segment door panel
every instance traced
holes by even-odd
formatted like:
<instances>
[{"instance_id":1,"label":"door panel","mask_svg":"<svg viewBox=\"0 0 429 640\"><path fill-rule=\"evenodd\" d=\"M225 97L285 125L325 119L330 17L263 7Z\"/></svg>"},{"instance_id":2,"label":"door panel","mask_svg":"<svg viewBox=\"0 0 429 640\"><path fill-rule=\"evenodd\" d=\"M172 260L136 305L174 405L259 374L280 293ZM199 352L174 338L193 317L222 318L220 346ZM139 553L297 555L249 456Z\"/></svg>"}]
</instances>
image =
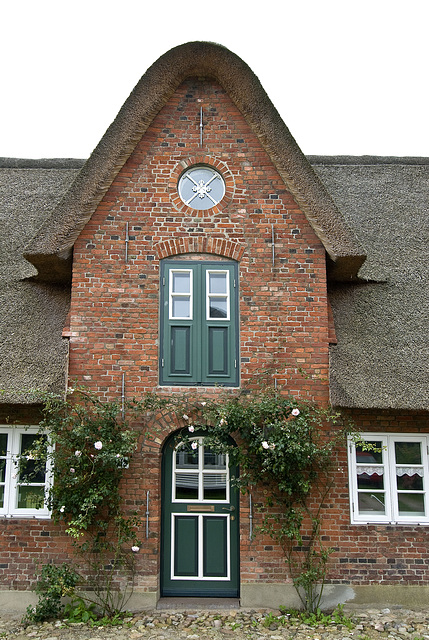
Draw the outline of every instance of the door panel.
<instances>
[{"instance_id":1,"label":"door panel","mask_svg":"<svg viewBox=\"0 0 429 640\"><path fill-rule=\"evenodd\" d=\"M211 517L203 516L203 573L204 577L227 577L229 573L228 568L229 561L228 547L227 520L228 516L219 517L215 516Z\"/></svg>"},{"instance_id":2,"label":"door panel","mask_svg":"<svg viewBox=\"0 0 429 640\"><path fill-rule=\"evenodd\" d=\"M176 576L191 577L198 576L198 516L183 516L175 515L173 524L174 530L173 536L174 544L172 563L174 570L173 574Z\"/></svg>"},{"instance_id":3,"label":"door panel","mask_svg":"<svg viewBox=\"0 0 429 640\"><path fill-rule=\"evenodd\" d=\"M218 376L225 375L229 375L228 366L228 327L208 327L208 375L213 375Z\"/></svg>"},{"instance_id":4,"label":"door panel","mask_svg":"<svg viewBox=\"0 0 429 640\"><path fill-rule=\"evenodd\" d=\"M165 596L191 596L236 597L238 593L239 544L238 539L238 491L231 483L231 477L236 476L236 469L228 467L227 456L212 451L205 445L202 435L196 435L192 440L194 449L177 444L172 436L163 451L162 518L162 548L161 593Z\"/></svg>"},{"instance_id":5,"label":"door panel","mask_svg":"<svg viewBox=\"0 0 429 640\"><path fill-rule=\"evenodd\" d=\"M191 331L191 327L187 326L171 326L171 336L170 343L171 351L170 355L171 369L171 374L184 376L187 375L191 375L191 341L190 337Z\"/></svg>"}]
</instances>

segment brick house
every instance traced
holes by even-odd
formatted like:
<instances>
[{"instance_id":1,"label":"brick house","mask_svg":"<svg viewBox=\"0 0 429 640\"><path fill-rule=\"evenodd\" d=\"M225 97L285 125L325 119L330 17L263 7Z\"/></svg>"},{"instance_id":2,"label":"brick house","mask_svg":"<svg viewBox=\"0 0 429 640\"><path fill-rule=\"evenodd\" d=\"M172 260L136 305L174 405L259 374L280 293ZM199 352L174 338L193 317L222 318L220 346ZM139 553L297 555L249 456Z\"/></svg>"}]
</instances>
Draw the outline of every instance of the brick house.
<instances>
[{"instance_id":1,"label":"brick house","mask_svg":"<svg viewBox=\"0 0 429 640\"><path fill-rule=\"evenodd\" d=\"M167 52L147 71L88 160L31 161L3 159L0 169L1 244L0 431L0 597L6 608L15 590L29 590L34 580L34 560L65 561L72 553L63 527L51 521L47 509L33 509L13 472L12 458L30 441L40 417L39 389L63 392L70 380L83 384L106 399L139 397L155 388L166 394L192 389L203 395L219 393L219 387L251 387L253 380L268 370L273 385L291 395L333 405L352 417L365 439L382 444L383 452L365 460L350 444L344 446L342 466L323 519L327 542L336 549L330 560L327 593L333 602L423 602L428 592L428 428L425 235L429 189L429 160L416 158L305 158L252 71L230 51L212 43L189 43ZM248 536L252 514L247 497L241 497L234 522L225 506L215 522L201 509L175 516L175 499L161 492L161 475L171 484L172 465L165 453L169 436L184 424L159 418L159 437L149 444L142 442L126 475L124 490L150 531L138 560L136 606L154 606L160 596L239 596L243 606L270 606L290 602L292 591L280 550L268 539ZM228 530L227 540L214 557L224 556L226 571L212 580L205 574L203 565L175 574L174 548L190 522L206 527L212 544ZM194 540L203 558L205 532Z\"/></svg>"}]
</instances>

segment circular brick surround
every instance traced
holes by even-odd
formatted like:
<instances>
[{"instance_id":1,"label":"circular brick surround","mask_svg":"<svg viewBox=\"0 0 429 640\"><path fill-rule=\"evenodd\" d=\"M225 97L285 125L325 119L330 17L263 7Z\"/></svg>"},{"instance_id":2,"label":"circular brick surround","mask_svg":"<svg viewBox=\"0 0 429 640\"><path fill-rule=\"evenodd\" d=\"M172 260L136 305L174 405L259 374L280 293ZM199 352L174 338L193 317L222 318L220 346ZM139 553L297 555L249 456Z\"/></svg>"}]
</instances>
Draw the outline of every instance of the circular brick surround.
<instances>
[{"instance_id":1,"label":"circular brick surround","mask_svg":"<svg viewBox=\"0 0 429 640\"><path fill-rule=\"evenodd\" d=\"M192 215L196 211L191 207L187 206L181 199L178 193L178 183L182 174L191 167L195 165L203 165L212 167L221 173L225 183L225 194L221 201L215 206L207 210L208 212L219 213L231 202L235 191L235 181L233 175L226 164L217 158L203 154L182 159L178 162L171 173L168 184L168 188L173 206L179 211Z\"/></svg>"}]
</instances>

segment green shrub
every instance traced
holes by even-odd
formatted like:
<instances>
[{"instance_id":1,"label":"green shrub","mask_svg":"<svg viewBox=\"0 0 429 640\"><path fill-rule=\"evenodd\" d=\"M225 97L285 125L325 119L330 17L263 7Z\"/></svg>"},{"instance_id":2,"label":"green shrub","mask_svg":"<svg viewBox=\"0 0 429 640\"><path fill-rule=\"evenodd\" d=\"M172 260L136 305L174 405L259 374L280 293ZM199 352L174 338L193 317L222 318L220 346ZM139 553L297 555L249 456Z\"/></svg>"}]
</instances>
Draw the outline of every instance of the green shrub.
<instances>
[{"instance_id":1,"label":"green shrub","mask_svg":"<svg viewBox=\"0 0 429 640\"><path fill-rule=\"evenodd\" d=\"M47 564L42 567L41 574L36 585L35 591L38 596L38 603L33 607L27 607L26 614L23 619L24 624L39 622L59 617L62 613L64 608L64 602L63 600L65 596L73 596L75 587L79 579L79 575L66 564L59 565Z\"/></svg>"}]
</instances>

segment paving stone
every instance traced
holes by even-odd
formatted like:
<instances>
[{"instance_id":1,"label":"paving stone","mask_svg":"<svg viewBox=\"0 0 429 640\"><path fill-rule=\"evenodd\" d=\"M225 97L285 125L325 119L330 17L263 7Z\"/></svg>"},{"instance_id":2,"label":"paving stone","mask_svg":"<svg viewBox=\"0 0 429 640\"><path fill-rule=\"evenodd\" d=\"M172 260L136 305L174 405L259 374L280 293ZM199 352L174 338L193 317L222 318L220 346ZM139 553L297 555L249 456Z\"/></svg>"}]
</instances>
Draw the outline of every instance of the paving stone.
<instances>
[{"instance_id":1,"label":"paving stone","mask_svg":"<svg viewBox=\"0 0 429 640\"><path fill-rule=\"evenodd\" d=\"M135 614L126 620L123 625L111 627L94 627L80 623L68 624L62 620L24 627L17 617L0 615L0 638L7 640L141 640L222 640L230 637L236 640L287 640L291 638L295 640L361 640L363 636L367 640L413 640L417 637L429 640L429 612L425 610L411 610L397 607L379 609L345 609L344 614L353 619L354 625L351 630L340 624L316 625L300 624L297 618L285 618L276 610L241 609L232 611L219 610L197 611L148 611ZM268 628L263 624L268 613L270 615Z\"/></svg>"}]
</instances>

